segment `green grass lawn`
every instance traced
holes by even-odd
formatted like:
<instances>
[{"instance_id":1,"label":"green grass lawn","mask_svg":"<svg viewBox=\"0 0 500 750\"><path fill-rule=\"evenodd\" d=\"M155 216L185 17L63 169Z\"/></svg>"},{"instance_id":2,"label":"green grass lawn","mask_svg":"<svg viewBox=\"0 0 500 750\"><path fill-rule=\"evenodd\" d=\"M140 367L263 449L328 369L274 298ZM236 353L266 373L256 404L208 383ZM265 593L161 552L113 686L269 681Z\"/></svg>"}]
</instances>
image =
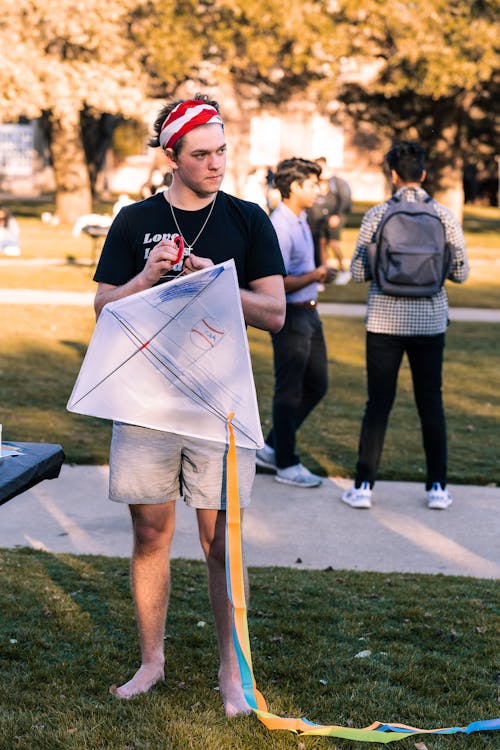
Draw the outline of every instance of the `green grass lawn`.
<instances>
[{"instance_id":1,"label":"green grass lawn","mask_svg":"<svg viewBox=\"0 0 500 750\"><path fill-rule=\"evenodd\" d=\"M109 684L126 680L138 663L136 630L125 559L53 554L20 549L0 551L0 750L304 750L312 748L363 750L368 745L332 739L297 737L287 732L268 732L254 717L225 720L217 691L216 641L207 598L205 565L192 561L174 560L171 608L166 639L167 671L165 684L131 702L119 702L108 693ZM249 632L257 684L274 713L358 728L377 720L429 728L465 724L499 715L498 615L500 611L499 590L495 581L457 577L259 568L250 570ZM0 400L4 439L62 443L69 462L99 464L107 461L111 425L104 421L67 413L65 408L94 326L93 310L73 307L0 306L3 323L0 329ZM448 332L445 368L445 398L448 414L451 483L498 483L498 422L500 414L498 383L499 328L494 324L453 323ZM352 477L365 394L363 320L329 317L324 319L330 362L330 392L298 434L303 462L317 472ZM92 291L89 238L72 238L68 228L45 226L26 210L24 232L31 249L18 265L0 261L1 286ZM419 480L423 478L423 457L408 368L403 366L379 478ZM269 425L273 378L269 335L249 328L249 339L264 430ZM470 735L408 737L396 745L407 750L489 750L500 746L500 732ZM467 230L477 239L479 257L495 259L491 237L497 224L486 214ZM471 299L493 304L499 279L490 272L491 297L474 281ZM334 288L340 293L366 293L365 285ZM36 261L40 253L54 262L44 267ZM369 658L354 658L363 650L372 651ZM83 264L67 263L70 254Z\"/></svg>"},{"instance_id":2,"label":"green grass lawn","mask_svg":"<svg viewBox=\"0 0 500 750\"><path fill-rule=\"evenodd\" d=\"M72 291L93 291L96 285L92 282L93 268L90 263L94 249L93 240L84 234L74 238L69 226L54 226L40 222L41 210L50 210L50 204L28 204L16 203L12 206L20 222L22 242L22 257L15 263L0 256L0 288L22 287L54 290L59 288ZM447 284L451 305L457 306L500 308L500 213L498 209L465 206L464 227L471 267L471 276L465 285ZM351 283L346 286L329 286L320 298L324 301L347 302L366 302L368 285ZM368 204L357 204L343 235L343 252L348 259L354 250L359 224ZM112 204L103 204L95 207L100 213L111 213ZM41 258L49 262L45 264L38 262Z\"/></svg>"},{"instance_id":3,"label":"green grass lawn","mask_svg":"<svg viewBox=\"0 0 500 750\"><path fill-rule=\"evenodd\" d=\"M15 306L3 310L9 323L0 329L0 394L5 438L62 443L70 463L104 463L108 461L109 423L66 413L65 408L94 326L93 310L87 308ZM497 325L453 323L448 332L445 371L445 393L449 430L451 483L498 483L498 463L495 452L496 430L500 413L498 391L495 386L498 375L499 338ZM298 435L300 452L309 467L322 474L351 476L356 458L356 449L365 396L364 355L364 328L361 319L324 318L330 358L330 392ZM0 257L0 287L93 292L92 241L86 236L72 237L71 228L41 223L39 215L47 206L19 204L15 209L21 224L24 256L16 262ZM466 207L464 223L472 266L471 280L463 285L447 284L452 305L500 307L500 255L498 248L499 210ZM417 420L407 366L401 372L398 398L391 419L379 478L421 480L424 468ZM273 381L269 335L248 329L264 431L269 423ZM344 287L330 285L320 298L325 301L366 302L367 285L351 283ZM345 231L346 252L352 252L362 214L367 206L357 206ZM109 211L111 206L99 206L99 211Z\"/></svg>"},{"instance_id":4,"label":"green grass lawn","mask_svg":"<svg viewBox=\"0 0 500 750\"><path fill-rule=\"evenodd\" d=\"M15 306L9 310L9 325L0 329L0 398L4 439L62 443L69 462L102 464L108 461L110 424L106 421L68 413L65 408L94 327L93 312L88 308L37 306ZM500 343L498 324L453 322L448 332L444 376L449 438L449 481L457 483L498 483L498 426L500 415L500 396L497 386ZM359 431L365 400L364 345L364 325L361 319L325 316L324 325L329 352L330 391L300 430L298 440L300 454L306 465L321 474L353 476ZM401 370L397 400L391 418L379 476L383 479L418 481L424 478L424 463L418 419L413 400L408 366L404 364ZM270 338L267 333L248 329L263 431L269 427L274 379Z\"/></svg>"},{"instance_id":5,"label":"green grass lawn","mask_svg":"<svg viewBox=\"0 0 500 750\"><path fill-rule=\"evenodd\" d=\"M447 415L449 451L449 482L477 484L498 483L500 479L497 456L497 433L500 416L500 399L496 385L500 356L499 330L496 324L454 323L449 328L445 353L444 378L444 396ZM305 464L315 472L332 476L352 476L356 460L359 431L366 398L365 364L364 355L365 329L362 319L324 316L323 320L329 355L330 391L298 432L298 450ZM391 415L379 473L380 480L422 481L426 476L418 417L414 403L409 367L405 358L400 372L396 402ZM264 434L270 425L273 382L272 353L269 338L265 333L250 329L249 335L260 410Z\"/></svg>"},{"instance_id":6,"label":"green grass lawn","mask_svg":"<svg viewBox=\"0 0 500 750\"><path fill-rule=\"evenodd\" d=\"M137 664L137 644L126 559L62 555L24 550L0 550L2 585L0 589L0 748L10 750L238 750L327 748L331 750L360 749L369 745L325 738L301 738L282 731L269 732L254 717L225 720L217 691L216 641L206 593L206 576L204 563L174 560L171 608L165 644L167 661L166 682L147 695L130 702L119 702L108 693L109 684L126 679ZM250 570L251 596L248 619L255 678L271 710L279 715L304 716L315 722L363 727L376 720L431 728L460 725L498 715L498 589L492 581L456 577L261 568ZM498 747L498 733L489 732L467 736L419 736L402 740L396 747L437 749L476 750ZM356 653L371 650L368 658L356 658Z\"/></svg>"}]
</instances>

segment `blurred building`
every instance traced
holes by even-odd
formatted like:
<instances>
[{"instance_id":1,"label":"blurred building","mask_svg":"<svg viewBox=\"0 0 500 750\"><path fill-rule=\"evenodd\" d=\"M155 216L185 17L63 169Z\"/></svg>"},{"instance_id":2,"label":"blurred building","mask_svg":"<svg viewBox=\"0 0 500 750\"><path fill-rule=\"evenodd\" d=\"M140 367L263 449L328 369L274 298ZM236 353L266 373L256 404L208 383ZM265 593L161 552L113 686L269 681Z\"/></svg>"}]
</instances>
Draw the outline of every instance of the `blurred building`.
<instances>
[{"instance_id":1,"label":"blurred building","mask_svg":"<svg viewBox=\"0 0 500 750\"><path fill-rule=\"evenodd\" d=\"M227 191L242 195L248 175L257 170L272 169L280 159L295 155L311 158L326 157L327 169L347 179L351 186L354 200L379 201L384 197L385 186L380 167L380 156L369 141L364 142L359 133L347 132L341 127L332 124L328 118L317 113L311 105L303 102L291 102L277 112L263 111L251 115L244 128L236 111L226 97L224 101L224 113L229 146L227 175L224 186ZM0 124L0 193L34 197L52 192L55 188L46 139L37 120L16 124ZM156 151L147 147L145 137L143 149L138 153L118 158L111 151L97 185L106 184L106 191L115 195L120 193L139 194L158 158ZM155 117L162 102L150 102L145 115L145 133Z\"/></svg>"}]
</instances>

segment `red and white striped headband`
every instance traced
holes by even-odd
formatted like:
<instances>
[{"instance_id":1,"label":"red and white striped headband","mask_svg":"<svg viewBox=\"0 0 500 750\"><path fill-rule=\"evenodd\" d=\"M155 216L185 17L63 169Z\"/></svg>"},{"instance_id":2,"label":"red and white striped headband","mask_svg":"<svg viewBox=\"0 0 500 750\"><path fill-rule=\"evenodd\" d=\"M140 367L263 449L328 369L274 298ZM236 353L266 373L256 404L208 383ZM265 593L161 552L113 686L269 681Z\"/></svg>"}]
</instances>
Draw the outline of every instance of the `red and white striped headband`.
<instances>
[{"instance_id":1,"label":"red and white striped headband","mask_svg":"<svg viewBox=\"0 0 500 750\"><path fill-rule=\"evenodd\" d=\"M164 150L171 147L184 135L198 126L208 124L220 124L223 128L223 121L216 109L211 105L198 100L186 100L178 105L169 113L162 126L159 136L159 141L161 146Z\"/></svg>"}]
</instances>

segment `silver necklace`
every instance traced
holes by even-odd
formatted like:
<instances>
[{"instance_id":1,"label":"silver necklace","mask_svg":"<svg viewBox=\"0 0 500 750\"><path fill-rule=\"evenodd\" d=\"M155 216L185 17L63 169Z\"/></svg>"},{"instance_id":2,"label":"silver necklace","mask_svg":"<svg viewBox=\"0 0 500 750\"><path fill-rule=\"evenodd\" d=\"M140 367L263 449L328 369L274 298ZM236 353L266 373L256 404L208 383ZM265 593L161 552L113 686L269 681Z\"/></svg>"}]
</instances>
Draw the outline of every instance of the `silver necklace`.
<instances>
[{"instance_id":1,"label":"silver necklace","mask_svg":"<svg viewBox=\"0 0 500 750\"><path fill-rule=\"evenodd\" d=\"M217 192L210 206L210 209L206 218L200 230L195 238L192 243L188 243L181 230L175 215L172 203L170 199L170 192L168 201L170 208L173 220L175 224L176 228L184 243L186 253L189 254L191 253L195 244L198 240L203 232L210 218L214 208L218 193Z\"/></svg>"}]
</instances>

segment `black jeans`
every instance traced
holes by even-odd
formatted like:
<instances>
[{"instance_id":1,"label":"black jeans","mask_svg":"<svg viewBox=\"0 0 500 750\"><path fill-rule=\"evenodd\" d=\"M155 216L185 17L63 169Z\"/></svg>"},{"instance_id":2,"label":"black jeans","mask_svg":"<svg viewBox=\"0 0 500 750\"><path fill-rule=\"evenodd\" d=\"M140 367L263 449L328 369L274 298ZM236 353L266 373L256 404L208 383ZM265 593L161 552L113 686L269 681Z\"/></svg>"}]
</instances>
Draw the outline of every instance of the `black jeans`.
<instances>
[{"instance_id":1,"label":"black jeans","mask_svg":"<svg viewBox=\"0 0 500 750\"><path fill-rule=\"evenodd\" d=\"M410 364L415 400L420 419L427 469L426 489L430 489L434 482L440 482L442 486L446 486L447 462L447 447L446 424L442 398L442 370L445 335L427 336L396 336L366 332L366 358L368 398L363 419L359 443L355 482L357 488L366 480L373 486L381 457L389 415L395 399L398 373L405 351Z\"/></svg>"},{"instance_id":2,"label":"black jeans","mask_svg":"<svg viewBox=\"0 0 500 750\"><path fill-rule=\"evenodd\" d=\"M277 468L284 468L297 464L299 459L295 452L296 432L302 423L325 394L328 387L328 371L327 354L322 325L316 308L295 307L288 303L284 327L279 333L272 335L274 359L275 383L272 414L273 418L273 426L266 439L266 443L275 449Z\"/></svg>"}]
</instances>

